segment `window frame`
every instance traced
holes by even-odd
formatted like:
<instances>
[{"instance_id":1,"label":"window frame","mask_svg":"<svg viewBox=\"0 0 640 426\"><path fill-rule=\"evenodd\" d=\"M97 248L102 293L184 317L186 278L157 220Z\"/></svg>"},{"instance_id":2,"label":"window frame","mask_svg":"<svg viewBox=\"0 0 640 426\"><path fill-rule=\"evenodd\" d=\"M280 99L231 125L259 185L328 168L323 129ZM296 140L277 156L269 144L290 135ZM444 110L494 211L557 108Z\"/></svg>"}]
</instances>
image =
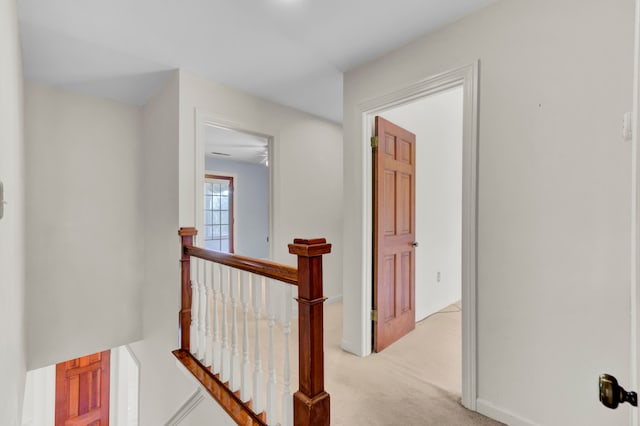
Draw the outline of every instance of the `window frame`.
<instances>
[{"instance_id":1,"label":"window frame","mask_svg":"<svg viewBox=\"0 0 640 426\"><path fill-rule=\"evenodd\" d=\"M205 185L208 180L221 180L228 181L229 193L228 200L229 224L228 222L229 236L229 253L235 253L234 246L234 239L235 235L234 230L235 221L234 212L234 199L235 195L234 180L234 176L229 176L206 173L205 176ZM206 227L206 203L203 210L205 214L203 217L205 226ZM203 240L206 245L206 231L203 236Z\"/></svg>"}]
</instances>

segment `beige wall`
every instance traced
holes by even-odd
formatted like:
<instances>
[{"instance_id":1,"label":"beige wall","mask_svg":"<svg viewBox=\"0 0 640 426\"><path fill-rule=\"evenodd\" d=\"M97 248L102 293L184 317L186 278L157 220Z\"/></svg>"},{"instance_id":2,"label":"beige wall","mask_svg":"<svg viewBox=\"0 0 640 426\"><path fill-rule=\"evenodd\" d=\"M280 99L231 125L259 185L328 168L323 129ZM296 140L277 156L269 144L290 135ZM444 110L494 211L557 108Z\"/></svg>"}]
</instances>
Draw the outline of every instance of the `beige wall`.
<instances>
[{"instance_id":1,"label":"beige wall","mask_svg":"<svg viewBox=\"0 0 640 426\"><path fill-rule=\"evenodd\" d=\"M139 162L141 145L141 108L28 83L25 91L26 115L25 139L26 143L27 305L28 368L33 369L124 344L139 339L142 335L140 290L143 276L143 257L141 185Z\"/></svg>"},{"instance_id":2,"label":"beige wall","mask_svg":"<svg viewBox=\"0 0 640 426\"><path fill-rule=\"evenodd\" d=\"M0 63L0 180L4 185L4 199L8 202L4 207L4 216L0 221L0 323L2 323L2 349L0 353L0 375L2 382L0 389L0 425L14 426L20 423L23 390L25 382L26 364L24 310L24 146L23 137L23 95L22 66L19 42L16 4L15 0L2 0L0 4Z\"/></svg>"},{"instance_id":3,"label":"beige wall","mask_svg":"<svg viewBox=\"0 0 640 426\"><path fill-rule=\"evenodd\" d=\"M436 33L420 39L376 61L349 72L345 77L344 165L345 173L344 269L345 345L355 351L367 351L361 344L363 311L360 302L365 285L360 268L363 255L362 215L363 211L363 141L361 118L357 111L358 104L436 74L480 60L478 271L478 386L479 408L511 424L628 424L628 406L615 411L604 410L597 401L596 382L600 372L611 372L624 382L630 382L629 362L630 210L630 143L621 139L622 114L632 108L633 1L623 0L539 0L501 1Z\"/></svg>"},{"instance_id":4,"label":"beige wall","mask_svg":"<svg viewBox=\"0 0 640 426\"><path fill-rule=\"evenodd\" d=\"M147 103L143 110L143 149L145 154L141 162L143 186L144 238L145 243L144 260L143 313L143 340L130 345L140 363L140 425L162 425L189 395L192 389L176 366L176 360L170 352L178 347L178 323L180 276L179 266L180 250L178 231L178 77L176 72L164 89Z\"/></svg>"}]
</instances>

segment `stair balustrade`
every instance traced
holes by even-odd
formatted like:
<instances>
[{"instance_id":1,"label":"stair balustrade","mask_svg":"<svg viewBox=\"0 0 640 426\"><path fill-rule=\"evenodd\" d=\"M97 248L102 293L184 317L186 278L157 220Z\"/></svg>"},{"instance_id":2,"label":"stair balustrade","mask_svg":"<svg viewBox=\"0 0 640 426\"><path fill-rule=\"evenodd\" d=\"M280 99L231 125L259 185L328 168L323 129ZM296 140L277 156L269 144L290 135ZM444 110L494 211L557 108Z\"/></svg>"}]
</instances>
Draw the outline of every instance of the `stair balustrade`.
<instances>
[{"instance_id":1,"label":"stair balustrade","mask_svg":"<svg viewBox=\"0 0 640 426\"><path fill-rule=\"evenodd\" d=\"M273 262L203 249L193 245L193 239L197 232L194 228L181 228L179 232L182 243L181 268L181 309L179 315L180 348L172 353L239 425L279 425L283 426L330 425L330 397L324 388L323 320L322 256L330 252L332 246L323 239L296 239L289 246L289 252L297 256L297 268ZM292 394L291 381L297 377L291 372L290 339L293 330L293 287L297 287L298 325L298 391ZM274 335L280 329L283 334L277 339L282 345L276 345ZM281 375L275 372L281 367Z\"/></svg>"}]
</instances>

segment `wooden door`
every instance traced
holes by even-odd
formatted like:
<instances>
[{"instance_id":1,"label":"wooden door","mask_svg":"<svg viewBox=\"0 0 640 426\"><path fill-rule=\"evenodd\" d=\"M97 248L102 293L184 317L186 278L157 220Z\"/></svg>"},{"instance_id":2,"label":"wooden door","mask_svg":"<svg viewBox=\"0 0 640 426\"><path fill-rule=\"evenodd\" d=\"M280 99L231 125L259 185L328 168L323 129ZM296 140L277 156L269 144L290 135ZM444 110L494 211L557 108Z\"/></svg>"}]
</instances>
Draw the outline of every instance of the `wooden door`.
<instances>
[{"instance_id":1,"label":"wooden door","mask_svg":"<svg viewBox=\"0 0 640 426\"><path fill-rule=\"evenodd\" d=\"M416 138L414 134L380 117L376 117L375 124L376 129L373 146L374 174L373 240L374 296L374 337L373 348L375 352L379 352L415 328L415 148Z\"/></svg>"},{"instance_id":2,"label":"wooden door","mask_svg":"<svg viewBox=\"0 0 640 426\"><path fill-rule=\"evenodd\" d=\"M109 426L109 393L110 371L110 351L103 352L94 354L64 362L56 365L56 403L55 426Z\"/></svg>"}]
</instances>

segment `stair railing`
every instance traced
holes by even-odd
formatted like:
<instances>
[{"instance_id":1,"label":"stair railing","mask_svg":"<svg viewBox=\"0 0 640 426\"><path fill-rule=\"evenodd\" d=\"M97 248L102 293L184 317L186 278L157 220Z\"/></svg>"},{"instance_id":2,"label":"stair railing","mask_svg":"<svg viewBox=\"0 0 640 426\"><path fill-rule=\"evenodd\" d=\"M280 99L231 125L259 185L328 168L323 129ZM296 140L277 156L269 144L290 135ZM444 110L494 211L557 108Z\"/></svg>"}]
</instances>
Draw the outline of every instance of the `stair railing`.
<instances>
[{"instance_id":1,"label":"stair railing","mask_svg":"<svg viewBox=\"0 0 640 426\"><path fill-rule=\"evenodd\" d=\"M322 255L330 253L331 247L324 239L295 239L288 252L297 256L297 268L273 262L203 249L193 245L193 237L198 233L194 228L181 228L179 232L182 241L181 270L181 309L179 314L180 348L172 352L239 425L279 425L283 426L330 425L330 395L324 390L323 301ZM291 395L289 345L291 329L293 286L298 286L298 391ZM276 323L282 325L284 346L281 397L278 397L274 349L274 327ZM266 318L267 336L261 335L260 329ZM267 360L262 355L265 344L269 345ZM249 313L253 315L253 338L249 339L252 329ZM264 362L268 371L262 371ZM253 353L249 346L253 340Z\"/></svg>"}]
</instances>

